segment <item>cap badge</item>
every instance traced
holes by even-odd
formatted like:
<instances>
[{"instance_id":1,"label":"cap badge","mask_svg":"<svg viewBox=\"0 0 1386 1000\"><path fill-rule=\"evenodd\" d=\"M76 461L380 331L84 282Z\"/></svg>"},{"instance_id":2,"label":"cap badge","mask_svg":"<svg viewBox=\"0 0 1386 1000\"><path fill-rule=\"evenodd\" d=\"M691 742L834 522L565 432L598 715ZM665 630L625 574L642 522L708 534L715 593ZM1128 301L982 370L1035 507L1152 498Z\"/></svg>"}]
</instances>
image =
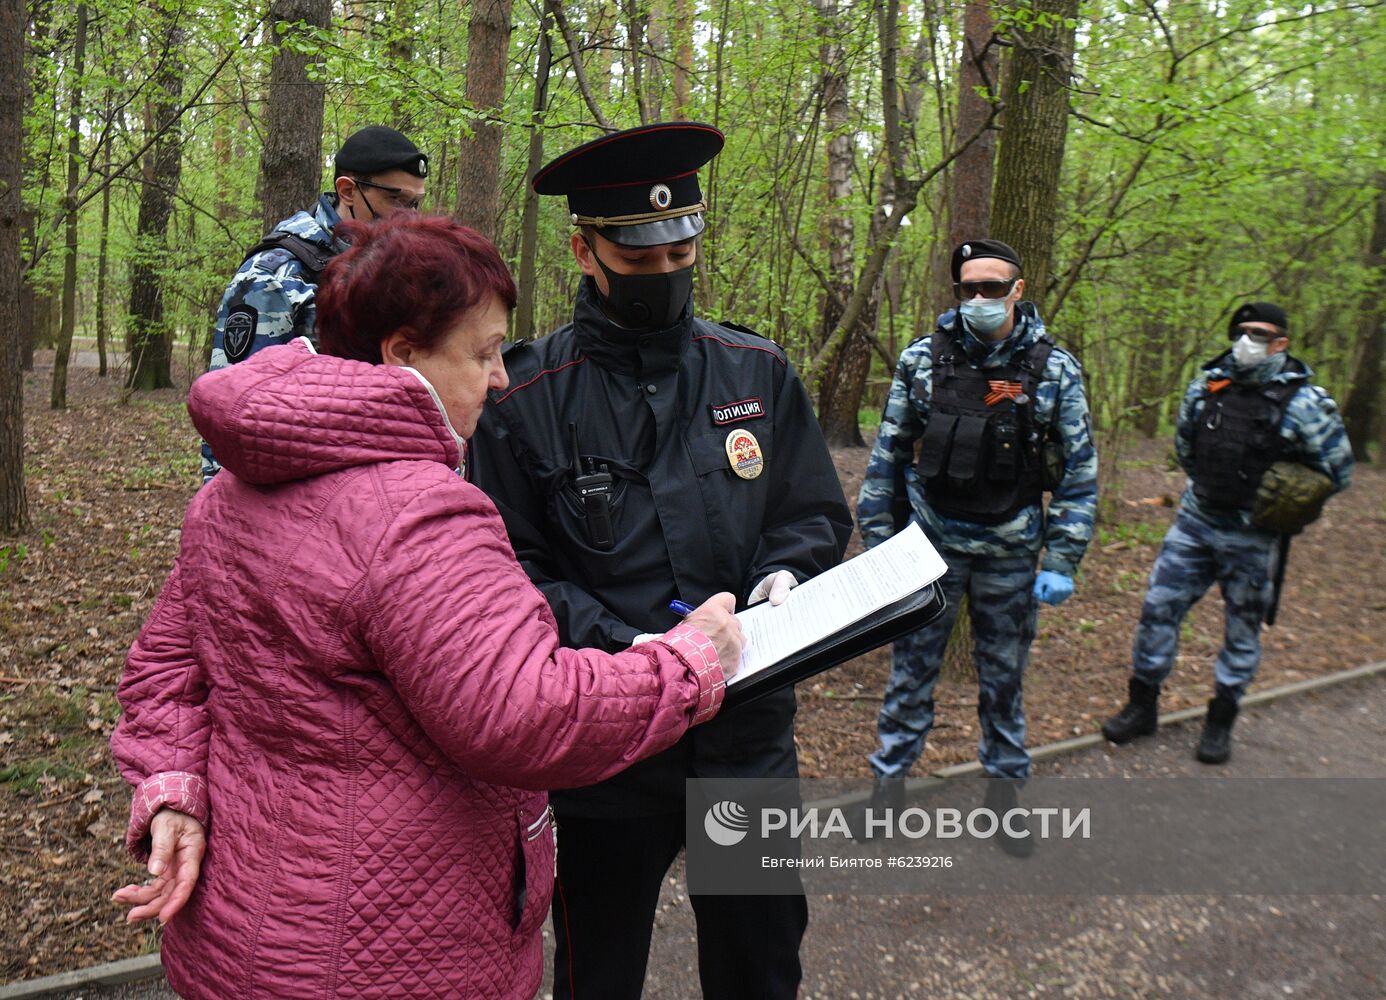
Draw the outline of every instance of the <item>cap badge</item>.
<instances>
[{"instance_id":1,"label":"cap badge","mask_svg":"<svg viewBox=\"0 0 1386 1000\"><path fill-rule=\"evenodd\" d=\"M665 184L656 184L650 189L649 200L653 207L657 210L664 210L668 208L672 200L672 195L670 190Z\"/></svg>"},{"instance_id":2,"label":"cap badge","mask_svg":"<svg viewBox=\"0 0 1386 1000\"><path fill-rule=\"evenodd\" d=\"M743 429L735 429L727 435L725 446L731 469L740 478L750 480L759 476L763 470L764 460L760 445L753 434Z\"/></svg>"},{"instance_id":3,"label":"cap badge","mask_svg":"<svg viewBox=\"0 0 1386 1000\"><path fill-rule=\"evenodd\" d=\"M961 248L961 256L964 258L969 258L972 254L972 249L970 244L964 244Z\"/></svg>"},{"instance_id":4,"label":"cap badge","mask_svg":"<svg viewBox=\"0 0 1386 1000\"><path fill-rule=\"evenodd\" d=\"M417 175L421 178L427 177L428 172L427 160L421 156L417 162Z\"/></svg>"}]
</instances>

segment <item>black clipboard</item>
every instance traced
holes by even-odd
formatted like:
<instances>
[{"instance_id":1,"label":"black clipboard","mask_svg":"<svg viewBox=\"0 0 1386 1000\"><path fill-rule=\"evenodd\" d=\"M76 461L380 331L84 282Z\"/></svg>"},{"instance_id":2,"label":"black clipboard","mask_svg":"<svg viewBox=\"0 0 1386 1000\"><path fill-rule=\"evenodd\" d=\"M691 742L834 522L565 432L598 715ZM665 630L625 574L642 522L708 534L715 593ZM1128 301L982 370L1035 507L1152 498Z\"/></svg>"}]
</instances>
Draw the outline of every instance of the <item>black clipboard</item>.
<instances>
[{"instance_id":1,"label":"black clipboard","mask_svg":"<svg viewBox=\"0 0 1386 1000\"><path fill-rule=\"evenodd\" d=\"M801 650L771 666L763 669L743 683L728 685L723 704L724 709L747 704L775 691L802 681L926 626L943 614L947 604L941 589L935 582L853 623L847 628Z\"/></svg>"}]
</instances>

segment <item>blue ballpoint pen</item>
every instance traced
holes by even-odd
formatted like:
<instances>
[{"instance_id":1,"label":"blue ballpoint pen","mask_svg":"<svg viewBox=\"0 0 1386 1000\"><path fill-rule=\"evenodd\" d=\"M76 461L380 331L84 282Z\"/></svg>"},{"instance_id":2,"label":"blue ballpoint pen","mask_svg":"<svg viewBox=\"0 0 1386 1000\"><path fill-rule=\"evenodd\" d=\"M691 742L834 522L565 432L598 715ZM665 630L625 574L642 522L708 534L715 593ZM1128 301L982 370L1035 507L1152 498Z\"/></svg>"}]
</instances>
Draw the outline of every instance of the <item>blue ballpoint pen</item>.
<instances>
[{"instance_id":1,"label":"blue ballpoint pen","mask_svg":"<svg viewBox=\"0 0 1386 1000\"><path fill-rule=\"evenodd\" d=\"M695 610L694 607L678 599L670 601L669 609L674 612L681 615L686 616L690 614Z\"/></svg>"}]
</instances>

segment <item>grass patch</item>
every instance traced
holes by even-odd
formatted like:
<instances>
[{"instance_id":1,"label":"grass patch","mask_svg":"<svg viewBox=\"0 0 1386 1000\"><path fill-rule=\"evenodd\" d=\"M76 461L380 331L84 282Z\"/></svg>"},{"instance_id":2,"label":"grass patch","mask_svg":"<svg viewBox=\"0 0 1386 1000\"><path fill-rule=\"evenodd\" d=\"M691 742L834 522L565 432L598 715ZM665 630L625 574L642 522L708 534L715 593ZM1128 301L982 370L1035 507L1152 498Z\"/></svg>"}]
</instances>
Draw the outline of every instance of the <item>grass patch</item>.
<instances>
[{"instance_id":1,"label":"grass patch","mask_svg":"<svg viewBox=\"0 0 1386 1000\"><path fill-rule=\"evenodd\" d=\"M0 782L16 792L34 795L45 782L44 778L53 781L75 781L84 780L87 775L86 771L47 757L35 757L0 768Z\"/></svg>"},{"instance_id":2,"label":"grass patch","mask_svg":"<svg viewBox=\"0 0 1386 1000\"><path fill-rule=\"evenodd\" d=\"M1097 530L1098 542L1105 547L1120 542L1128 544L1148 545L1156 545L1162 542L1167 530L1165 525L1155 522L1122 522L1100 525Z\"/></svg>"},{"instance_id":3,"label":"grass patch","mask_svg":"<svg viewBox=\"0 0 1386 1000\"><path fill-rule=\"evenodd\" d=\"M881 409L859 409L858 414L858 424L864 438L872 439L877 434L881 420Z\"/></svg>"},{"instance_id":4,"label":"grass patch","mask_svg":"<svg viewBox=\"0 0 1386 1000\"><path fill-rule=\"evenodd\" d=\"M49 732L57 733L62 731L82 728L86 719L85 702L90 694L85 687L75 686L68 691L45 689L31 694L16 705L18 717L27 724L36 725Z\"/></svg>"}]
</instances>

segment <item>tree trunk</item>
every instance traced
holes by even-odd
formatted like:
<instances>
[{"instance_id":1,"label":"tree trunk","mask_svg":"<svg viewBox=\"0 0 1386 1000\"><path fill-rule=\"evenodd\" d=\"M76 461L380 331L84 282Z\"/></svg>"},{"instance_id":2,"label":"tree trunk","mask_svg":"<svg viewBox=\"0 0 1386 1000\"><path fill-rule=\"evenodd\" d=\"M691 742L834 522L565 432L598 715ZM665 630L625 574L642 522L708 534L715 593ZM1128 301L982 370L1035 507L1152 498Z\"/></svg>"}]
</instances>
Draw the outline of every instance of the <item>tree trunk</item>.
<instances>
[{"instance_id":1,"label":"tree trunk","mask_svg":"<svg viewBox=\"0 0 1386 1000\"><path fill-rule=\"evenodd\" d=\"M33 208L24 204L20 210L21 248L28 247L28 259L20 266L19 321L20 348L23 371L33 371L34 355L39 335L40 313L44 307L40 300L46 294L35 286L32 279L33 249L37 241L37 218ZM21 63L27 50L32 68L36 57L50 59L53 53L48 31L52 6L51 0L34 0L31 9L32 39L21 51ZM26 73L21 83L20 95L26 109L35 109L45 104L44 98L52 95L39 95ZM23 176L35 176L36 168L31 143L24 142L20 169ZM28 24L21 20L21 28L29 28Z\"/></svg>"},{"instance_id":2,"label":"tree trunk","mask_svg":"<svg viewBox=\"0 0 1386 1000\"><path fill-rule=\"evenodd\" d=\"M957 135L969 135L986 126L997 92L998 48L993 42L993 25L989 3L969 0L964 11L964 34L959 76ZM949 232L949 250L967 240L989 238L991 223L991 208L996 132L986 128L980 137L956 161L950 173L951 193ZM945 289L946 301L952 301L951 274L950 287Z\"/></svg>"},{"instance_id":3,"label":"tree trunk","mask_svg":"<svg viewBox=\"0 0 1386 1000\"><path fill-rule=\"evenodd\" d=\"M597 77L601 90L596 91L590 81L578 36L565 16L561 2L546 2L545 9L563 36L568 51L567 56L576 85L589 111L599 126L608 131L615 131L603 113L600 100L605 98L608 89L609 71L602 50L598 49L596 53L599 71Z\"/></svg>"},{"instance_id":4,"label":"tree trunk","mask_svg":"<svg viewBox=\"0 0 1386 1000\"><path fill-rule=\"evenodd\" d=\"M28 88L23 65L26 13L24 0L0 0L0 532L12 536L28 529L29 523L24 474L23 395L20 361L22 332L19 326L19 298L21 274L20 251L24 138L23 121Z\"/></svg>"},{"instance_id":5,"label":"tree trunk","mask_svg":"<svg viewBox=\"0 0 1386 1000\"><path fill-rule=\"evenodd\" d=\"M51 289L45 285L33 288L32 298L32 331L28 341L31 352L35 347L46 349L52 347L56 340L56 329L60 322L60 302L53 294Z\"/></svg>"},{"instance_id":6,"label":"tree trunk","mask_svg":"<svg viewBox=\"0 0 1386 1000\"><path fill-rule=\"evenodd\" d=\"M21 260L20 269L20 284L16 309L17 315L16 324L19 340L19 363L23 371L32 371L34 366L36 296L26 268ZM32 245L33 232L32 225L21 222L20 229L24 235L20 242L20 248L27 241ZM25 209L20 216L28 223L32 223L32 213Z\"/></svg>"},{"instance_id":7,"label":"tree trunk","mask_svg":"<svg viewBox=\"0 0 1386 1000\"><path fill-rule=\"evenodd\" d=\"M664 64L661 60L660 53L667 52L669 47L665 23L667 16L659 0L648 0L648 9L644 18L646 46L645 50L643 76L649 121L663 121L662 95L664 89L661 78Z\"/></svg>"},{"instance_id":8,"label":"tree trunk","mask_svg":"<svg viewBox=\"0 0 1386 1000\"><path fill-rule=\"evenodd\" d=\"M692 71L694 55L693 42L693 0L674 0L674 58L672 91L674 105L671 118L682 121L689 119L690 97L690 76Z\"/></svg>"},{"instance_id":9,"label":"tree trunk","mask_svg":"<svg viewBox=\"0 0 1386 1000\"><path fill-rule=\"evenodd\" d=\"M1382 420L1382 391L1383 363L1386 359L1386 305L1380 292L1381 280L1386 278L1386 171L1378 171L1375 176L1376 193L1374 219L1365 262L1367 269L1377 276L1368 282L1368 291L1364 294L1362 327L1365 338L1343 414L1343 418L1354 454L1359 461L1370 461L1369 443L1373 440L1378 423Z\"/></svg>"},{"instance_id":10,"label":"tree trunk","mask_svg":"<svg viewBox=\"0 0 1386 1000\"><path fill-rule=\"evenodd\" d=\"M262 207L262 230L267 232L282 220L299 211L312 208L320 191L325 84L309 78L309 69L315 58L292 50L296 22L303 22L312 27L325 28L330 24L331 0L272 0L271 13L275 51L272 61L267 107L267 125L260 159L259 184Z\"/></svg>"},{"instance_id":11,"label":"tree trunk","mask_svg":"<svg viewBox=\"0 0 1386 1000\"><path fill-rule=\"evenodd\" d=\"M86 4L78 4L76 12L77 20L73 54L73 76L69 91L69 123L66 204L64 274L62 290L62 315L50 390L50 408L65 409L68 370L75 327L78 238L77 192L80 174L81 104L88 18Z\"/></svg>"},{"instance_id":12,"label":"tree trunk","mask_svg":"<svg viewBox=\"0 0 1386 1000\"><path fill-rule=\"evenodd\" d=\"M871 335L876 325L885 270L883 265L876 273L864 304L848 335L842 339L832 357L821 384L818 403L820 425L828 445L843 447L865 447L865 442L860 431L859 415L874 354ZM877 211L872 220L870 244L877 245L884 228L884 215Z\"/></svg>"},{"instance_id":13,"label":"tree trunk","mask_svg":"<svg viewBox=\"0 0 1386 1000\"><path fill-rule=\"evenodd\" d=\"M492 119L498 118L503 105L512 12L512 0L474 0L469 21L468 56L465 95L467 103L479 114ZM474 122L472 138L462 137L459 150L457 216L462 223L476 229L494 240L499 236L497 228L499 210L502 134L500 124L479 119Z\"/></svg>"},{"instance_id":14,"label":"tree trunk","mask_svg":"<svg viewBox=\"0 0 1386 1000\"><path fill-rule=\"evenodd\" d=\"M630 75L631 85L636 101L641 125L653 122L647 99L644 77L644 68L643 45L645 20L641 13L639 0L625 0L626 25L629 57L626 69Z\"/></svg>"},{"instance_id":15,"label":"tree trunk","mask_svg":"<svg viewBox=\"0 0 1386 1000\"><path fill-rule=\"evenodd\" d=\"M1131 369L1129 383L1129 397L1126 409L1133 412L1132 425L1146 439L1154 438L1159 432L1164 401L1169 396L1168 383L1164 374L1163 357L1168 340L1161 325L1154 316L1147 315L1141 324L1140 343L1129 351Z\"/></svg>"},{"instance_id":16,"label":"tree trunk","mask_svg":"<svg viewBox=\"0 0 1386 1000\"><path fill-rule=\"evenodd\" d=\"M532 338L535 327L534 309L536 282L536 258L539 199L529 183L543 164L543 119L546 108L551 58L550 31L552 20L547 10L559 0L547 0L539 31L537 60L526 173L525 177L523 215L521 229L521 250L519 259L514 331L516 340Z\"/></svg>"},{"instance_id":17,"label":"tree trunk","mask_svg":"<svg viewBox=\"0 0 1386 1000\"><path fill-rule=\"evenodd\" d=\"M397 0L391 6L391 28L386 51L390 66L405 73L414 56L416 32L416 0ZM401 131L407 131L410 126L405 120L406 102L401 94L391 100L391 120Z\"/></svg>"},{"instance_id":18,"label":"tree trunk","mask_svg":"<svg viewBox=\"0 0 1386 1000\"><path fill-rule=\"evenodd\" d=\"M825 294L821 328L814 343L823 344L841 320L844 304L851 294L855 276L854 229L851 204L854 136L849 126L850 106L844 48L840 36L844 29L835 0L816 0L820 41L820 88L827 139L827 168L826 205L823 240L827 252L830 293ZM852 359L857 338L854 331L836 351L820 385L818 402L819 420L824 430L846 438L849 445L860 439L855 410L845 419L841 388L853 373L844 369Z\"/></svg>"},{"instance_id":19,"label":"tree trunk","mask_svg":"<svg viewBox=\"0 0 1386 1000\"><path fill-rule=\"evenodd\" d=\"M881 56L881 84L888 164L882 169L876 210L873 214L868 241L870 259L852 288L851 280L839 290L837 312L821 342L826 345L847 320L846 335L836 344L819 385L819 423L830 446L862 447L865 443L860 432L859 413L873 356L871 332L875 326L890 237L885 230L891 218L898 232L898 219L916 203L918 187L906 193L907 207L896 203L896 179L903 174L903 153L898 100L899 92L896 71L898 51L898 5L892 0L885 0L877 7ZM861 304L854 316L848 316L848 301L853 298L861 298ZM846 108L846 82L842 81L841 105ZM825 73L825 87L831 74Z\"/></svg>"},{"instance_id":20,"label":"tree trunk","mask_svg":"<svg viewBox=\"0 0 1386 1000\"><path fill-rule=\"evenodd\" d=\"M98 254L96 297L96 335L100 378L108 377L109 316L106 305L109 266L108 255L110 220L110 196L111 186L108 182L103 189ZM114 128L107 131L103 147L103 176L109 180L111 174ZM106 95L106 114L105 119L108 123L112 121L112 98L109 88Z\"/></svg>"},{"instance_id":21,"label":"tree trunk","mask_svg":"<svg viewBox=\"0 0 1386 1000\"><path fill-rule=\"evenodd\" d=\"M1048 293L1053 262L1053 244L1058 185L1066 138L1069 108L1068 87L1070 83L1078 0L1038 0L1031 6L1035 15L1045 15L1045 25L1012 32L1005 76L1003 125L997 164L991 229L993 237L1011 245L1022 259L1027 299L1042 305Z\"/></svg>"},{"instance_id":22,"label":"tree trunk","mask_svg":"<svg viewBox=\"0 0 1386 1000\"><path fill-rule=\"evenodd\" d=\"M181 169L181 148L177 116L182 87L182 47L185 35L175 13L165 13L155 5L156 23L166 30L155 30L154 37L164 37L166 54L156 78L152 126L160 134L152 149L152 160L141 186L135 252L132 259L129 317L130 364L126 384L127 389L145 390L171 387L171 332L165 324L163 286L160 271L167 249L165 240L172 211L173 194L178 186Z\"/></svg>"}]
</instances>

